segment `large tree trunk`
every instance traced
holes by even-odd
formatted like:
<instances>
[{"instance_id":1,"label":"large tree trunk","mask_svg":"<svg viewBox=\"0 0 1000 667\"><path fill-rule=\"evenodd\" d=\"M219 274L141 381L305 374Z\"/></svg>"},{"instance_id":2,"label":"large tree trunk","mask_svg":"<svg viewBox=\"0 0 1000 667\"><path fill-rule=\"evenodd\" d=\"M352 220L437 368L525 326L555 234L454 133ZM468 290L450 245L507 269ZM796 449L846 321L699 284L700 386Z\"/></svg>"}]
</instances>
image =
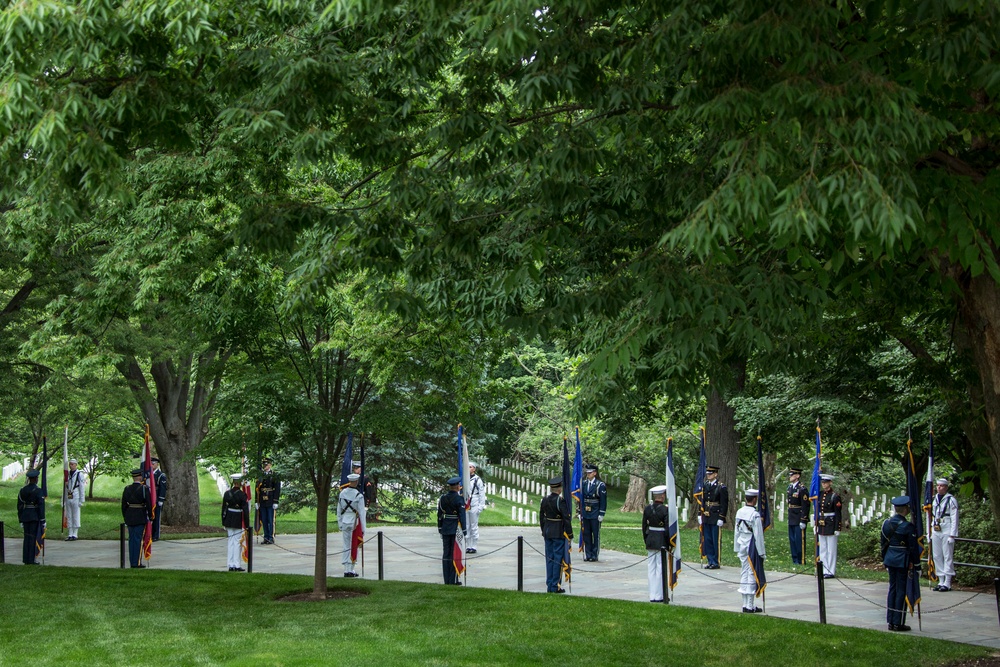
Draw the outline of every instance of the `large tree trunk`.
<instances>
[{"instance_id":1,"label":"large tree trunk","mask_svg":"<svg viewBox=\"0 0 1000 667\"><path fill-rule=\"evenodd\" d=\"M321 481L315 489L317 496L316 543L314 566L314 581L313 596L319 599L325 599L327 591L328 547L328 520L331 480L327 480L325 486Z\"/></svg>"},{"instance_id":2,"label":"large tree trunk","mask_svg":"<svg viewBox=\"0 0 1000 667\"><path fill-rule=\"evenodd\" d=\"M643 511L646 505L647 484L647 480L637 474L637 470L633 469L630 476L625 503L620 510L624 512L630 512Z\"/></svg>"},{"instance_id":3,"label":"large tree trunk","mask_svg":"<svg viewBox=\"0 0 1000 667\"><path fill-rule=\"evenodd\" d=\"M735 387L736 391L741 391L745 383L746 361L741 360L733 364L733 378L726 378L729 382L721 383L713 382L707 403L706 418L706 464L720 467L719 480L729 488L729 505L727 517L731 520L740 504L741 498L735 487L739 454L739 443L740 435L736 427L735 410L728 405L727 398L719 391L718 386Z\"/></svg>"}]
</instances>

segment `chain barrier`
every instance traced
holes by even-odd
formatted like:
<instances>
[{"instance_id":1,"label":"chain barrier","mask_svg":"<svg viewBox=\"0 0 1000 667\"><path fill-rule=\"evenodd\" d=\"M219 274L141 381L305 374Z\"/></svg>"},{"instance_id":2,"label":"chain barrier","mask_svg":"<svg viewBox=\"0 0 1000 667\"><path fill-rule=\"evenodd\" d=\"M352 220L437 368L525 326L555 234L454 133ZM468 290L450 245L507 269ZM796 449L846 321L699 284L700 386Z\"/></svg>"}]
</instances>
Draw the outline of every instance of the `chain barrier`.
<instances>
[{"instance_id":1,"label":"chain barrier","mask_svg":"<svg viewBox=\"0 0 1000 667\"><path fill-rule=\"evenodd\" d=\"M909 613L908 609L890 609L886 603L873 601L852 588L841 579L836 576L832 578L853 594L872 605L888 611ZM943 612L952 609L968 602L979 596L982 592L977 592L967 598L947 607L930 610L921 609L920 614L923 615Z\"/></svg>"},{"instance_id":2,"label":"chain barrier","mask_svg":"<svg viewBox=\"0 0 1000 667\"><path fill-rule=\"evenodd\" d=\"M391 538L382 533L385 540L406 551L413 554L421 557L439 561L440 561L444 558L440 555L431 556L417 552L402 545L395 541Z\"/></svg>"},{"instance_id":3,"label":"chain barrier","mask_svg":"<svg viewBox=\"0 0 1000 667\"><path fill-rule=\"evenodd\" d=\"M481 554L477 553L469 555L467 552L466 559L470 561L490 556L503 550L512 545L517 543L517 538L506 544L492 551L486 552Z\"/></svg>"}]
</instances>

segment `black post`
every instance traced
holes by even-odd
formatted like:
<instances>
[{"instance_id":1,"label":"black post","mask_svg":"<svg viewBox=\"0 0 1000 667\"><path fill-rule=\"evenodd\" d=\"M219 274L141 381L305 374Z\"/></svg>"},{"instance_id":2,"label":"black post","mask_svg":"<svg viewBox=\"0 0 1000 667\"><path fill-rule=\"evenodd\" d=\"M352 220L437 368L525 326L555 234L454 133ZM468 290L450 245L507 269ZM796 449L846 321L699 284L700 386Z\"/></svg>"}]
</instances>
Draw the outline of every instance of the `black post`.
<instances>
[{"instance_id":1,"label":"black post","mask_svg":"<svg viewBox=\"0 0 1000 667\"><path fill-rule=\"evenodd\" d=\"M519 592L523 591L523 536L519 535L517 539L517 589Z\"/></svg>"},{"instance_id":2,"label":"black post","mask_svg":"<svg viewBox=\"0 0 1000 667\"><path fill-rule=\"evenodd\" d=\"M252 529L248 528L245 528L245 537L247 541L247 573L253 573L253 548Z\"/></svg>"},{"instance_id":3,"label":"black post","mask_svg":"<svg viewBox=\"0 0 1000 667\"><path fill-rule=\"evenodd\" d=\"M383 548L383 531L377 531L377 552L378 574L378 580L384 580L384 571Z\"/></svg>"},{"instance_id":4,"label":"black post","mask_svg":"<svg viewBox=\"0 0 1000 667\"><path fill-rule=\"evenodd\" d=\"M665 604L669 604L667 577L667 550L665 546L660 548L661 570L661 581L663 601Z\"/></svg>"},{"instance_id":5,"label":"black post","mask_svg":"<svg viewBox=\"0 0 1000 667\"><path fill-rule=\"evenodd\" d=\"M4 522L0 521L0 564L5 563L5 537Z\"/></svg>"},{"instance_id":6,"label":"black post","mask_svg":"<svg viewBox=\"0 0 1000 667\"><path fill-rule=\"evenodd\" d=\"M817 561L816 566L816 571L818 590L819 611L820 623L822 624L826 624L825 590L823 571L823 564L821 561Z\"/></svg>"},{"instance_id":7,"label":"black post","mask_svg":"<svg viewBox=\"0 0 1000 667\"><path fill-rule=\"evenodd\" d=\"M122 522L120 525L120 568L125 569L126 565L126 525Z\"/></svg>"},{"instance_id":8,"label":"black post","mask_svg":"<svg viewBox=\"0 0 1000 667\"><path fill-rule=\"evenodd\" d=\"M998 615L998 621L1000 621L1000 578L994 578L995 596L996 596Z\"/></svg>"}]
</instances>

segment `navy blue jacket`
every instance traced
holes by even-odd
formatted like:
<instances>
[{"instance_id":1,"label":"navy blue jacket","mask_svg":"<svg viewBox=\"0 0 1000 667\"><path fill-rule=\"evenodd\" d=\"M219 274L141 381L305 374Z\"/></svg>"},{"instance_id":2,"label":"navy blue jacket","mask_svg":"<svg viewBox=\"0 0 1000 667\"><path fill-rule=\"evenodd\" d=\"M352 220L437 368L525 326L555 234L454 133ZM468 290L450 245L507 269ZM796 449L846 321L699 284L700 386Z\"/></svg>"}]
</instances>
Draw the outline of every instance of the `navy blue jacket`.
<instances>
[{"instance_id":1,"label":"navy blue jacket","mask_svg":"<svg viewBox=\"0 0 1000 667\"><path fill-rule=\"evenodd\" d=\"M43 521L45 517L44 497L41 490L36 483L32 482L22 487L18 494L17 503L17 507L18 519L20 523L25 523Z\"/></svg>"},{"instance_id":2,"label":"navy blue jacket","mask_svg":"<svg viewBox=\"0 0 1000 667\"><path fill-rule=\"evenodd\" d=\"M456 535L460 524L463 533L466 529L466 516L465 501L461 494L455 491L450 491L440 497L437 509L437 522L439 533L443 535Z\"/></svg>"},{"instance_id":3,"label":"navy blue jacket","mask_svg":"<svg viewBox=\"0 0 1000 667\"><path fill-rule=\"evenodd\" d=\"M900 514L895 514L882 523L880 542L884 554L883 563L886 567L899 568L905 568L911 565L917 565L920 561L920 549L917 541L915 526Z\"/></svg>"}]
</instances>

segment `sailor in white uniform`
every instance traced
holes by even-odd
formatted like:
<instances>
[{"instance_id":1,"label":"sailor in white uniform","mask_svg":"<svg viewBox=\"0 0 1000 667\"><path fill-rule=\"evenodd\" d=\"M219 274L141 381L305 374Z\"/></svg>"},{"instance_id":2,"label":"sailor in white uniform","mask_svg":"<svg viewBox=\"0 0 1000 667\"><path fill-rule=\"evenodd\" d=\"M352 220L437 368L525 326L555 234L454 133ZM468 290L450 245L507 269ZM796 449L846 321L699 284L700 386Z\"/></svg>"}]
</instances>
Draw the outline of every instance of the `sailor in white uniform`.
<instances>
[{"instance_id":1,"label":"sailor in white uniform","mask_svg":"<svg viewBox=\"0 0 1000 667\"><path fill-rule=\"evenodd\" d=\"M734 549L740 560L742 568L739 591L743 599L743 613L754 613L764 611L755 606L754 600L758 587L758 583L751 566L750 553L751 540L755 542L758 553L763 557L765 553L764 533L760 515L756 508L759 492L755 489L748 489L744 492L745 498L745 505L738 510L735 516L734 527Z\"/></svg>"},{"instance_id":2,"label":"sailor in white uniform","mask_svg":"<svg viewBox=\"0 0 1000 667\"><path fill-rule=\"evenodd\" d=\"M935 567L939 582L932 590L943 592L951 590L952 579L955 575L954 562L955 539L958 535L958 529L959 519L957 502L953 495L949 493L949 483L947 479L941 478L936 481L937 493L933 498L932 509L932 528L931 533L932 549Z\"/></svg>"},{"instance_id":3,"label":"sailor in white uniform","mask_svg":"<svg viewBox=\"0 0 1000 667\"><path fill-rule=\"evenodd\" d=\"M360 476L353 473L347 476L348 483L340 491L336 511L338 526L342 536L343 551L342 556L342 563L344 567L344 577L352 578L359 576L355 570L355 562L351 554L352 536L356 525L360 524L363 535L366 530L366 511L364 495L357 488Z\"/></svg>"},{"instance_id":4,"label":"sailor in white uniform","mask_svg":"<svg viewBox=\"0 0 1000 667\"><path fill-rule=\"evenodd\" d=\"M70 458L69 465L69 472L66 484L65 511L67 523L68 535L65 541L74 541L78 539L78 533L81 523L81 508L85 501L86 478L83 472L78 469L78 461Z\"/></svg>"},{"instance_id":5,"label":"sailor in white uniform","mask_svg":"<svg viewBox=\"0 0 1000 667\"><path fill-rule=\"evenodd\" d=\"M473 462L469 462L470 476L469 484L470 488L469 507L467 511L468 531L468 538L466 542L466 553L477 553L479 530L479 516L486 506L486 499L485 484L477 474L477 465Z\"/></svg>"}]
</instances>

